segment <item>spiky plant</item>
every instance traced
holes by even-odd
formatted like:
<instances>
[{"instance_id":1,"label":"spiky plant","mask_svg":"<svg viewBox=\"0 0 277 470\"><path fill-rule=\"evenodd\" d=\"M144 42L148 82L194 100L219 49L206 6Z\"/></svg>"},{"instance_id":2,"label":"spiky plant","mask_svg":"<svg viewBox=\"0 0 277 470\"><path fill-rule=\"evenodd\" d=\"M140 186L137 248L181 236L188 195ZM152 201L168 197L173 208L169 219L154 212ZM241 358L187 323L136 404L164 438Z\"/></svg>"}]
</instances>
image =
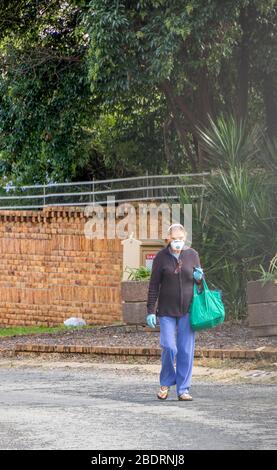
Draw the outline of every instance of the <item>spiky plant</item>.
<instances>
[{"instance_id":1,"label":"spiky plant","mask_svg":"<svg viewBox=\"0 0 277 470\"><path fill-rule=\"evenodd\" d=\"M260 267L260 271L261 275L260 279L262 282L263 287L267 282L274 281L276 281L277 283L277 252L276 255L272 258L270 262L268 271L265 270L261 264Z\"/></svg>"},{"instance_id":2,"label":"spiky plant","mask_svg":"<svg viewBox=\"0 0 277 470\"><path fill-rule=\"evenodd\" d=\"M261 141L262 132L257 125L249 129L245 120L239 120L231 115L227 117L221 115L214 121L209 114L208 118L209 122L209 127L202 129L198 126L197 127L201 142L200 144L208 155L211 166L218 168L228 169L228 167L236 167L239 165L252 165L256 158L259 151L258 143Z\"/></svg>"},{"instance_id":3,"label":"spiky plant","mask_svg":"<svg viewBox=\"0 0 277 470\"><path fill-rule=\"evenodd\" d=\"M261 167L256 172L256 164L259 159L261 133L257 127L248 130L246 122L239 121L232 117L226 118L220 116L215 122L210 118L210 128L199 130L201 144L204 148L211 163L216 169L207 184L205 199L193 202L183 190L181 200L192 203L193 233L194 246L199 250L207 276L207 281L211 281L224 291L225 302L231 315L237 318L243 315L246 311L246 283L253 275L260 262L264 264L273 253L277 245L277 231L276 196L272 185L268 185L268 173Z\"/></svg>"}]
</instances>

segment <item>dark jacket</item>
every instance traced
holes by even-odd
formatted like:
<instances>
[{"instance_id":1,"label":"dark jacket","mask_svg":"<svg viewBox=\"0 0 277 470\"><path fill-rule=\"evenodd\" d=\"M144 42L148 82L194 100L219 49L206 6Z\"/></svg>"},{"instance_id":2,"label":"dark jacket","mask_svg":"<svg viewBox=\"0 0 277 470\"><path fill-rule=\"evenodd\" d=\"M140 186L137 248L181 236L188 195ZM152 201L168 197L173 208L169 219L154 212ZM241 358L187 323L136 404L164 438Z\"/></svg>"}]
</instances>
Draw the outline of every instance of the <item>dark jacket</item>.
<instances>
[{"instance_id":1,"label":"dark jacket","mask_svg":"<svg viewBox=\"0 0 277 470\"><path fill-rule=\"evenodd\" d=\"M187 248L181 251L179 258L179 262L181 261L181 266L178 273L174 273L175 269L178 268L178 262L176 258L170 251L170 243L167 246L159 251L153 260L152 269L149 285L147 304L147 313L156 313L157 316L163 316L165 315L179 317L187 313L193 296L193 266L201 266L198 252L192 248ZM155 312L155 305L158 298L158 304Z\"/></svg>"}]
</instances>

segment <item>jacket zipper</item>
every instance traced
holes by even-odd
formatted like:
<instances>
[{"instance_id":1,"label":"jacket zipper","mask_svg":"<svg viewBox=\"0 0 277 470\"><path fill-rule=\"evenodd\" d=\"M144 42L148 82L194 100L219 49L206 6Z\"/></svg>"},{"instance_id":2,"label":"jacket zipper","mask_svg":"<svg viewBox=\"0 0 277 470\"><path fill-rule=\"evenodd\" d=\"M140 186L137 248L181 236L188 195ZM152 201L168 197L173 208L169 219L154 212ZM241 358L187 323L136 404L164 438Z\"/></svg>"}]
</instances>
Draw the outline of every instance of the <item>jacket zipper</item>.
<instances>
[{"instance_id":1,"label":"jacket zipper","mask_svg":"<svg viewBox=\"0 0 277 470\"><path fill-rule=\"evenodd\" d=\"M182 295L181 278L181 268L178 274L179 284L179 301L180 311L180 315L182 315ZM175 256L174 256L170 253L168 253L170 257L175 259L175 262L173 259L174 266L174 268L175 270L178 264L178 261ZM181 257L181 254L180 255ZM179 258L180 260L180 257Z\"/></svg>"},{"instance_id":2,"label":"jacket zipper","mask_svg":"<svg viewBox=\"0 0 277 470\"><path fill-rule=\"evenodd\" d=\"M182 288L181 273L181 268L178 274L179 278L179 283L180 299L180 315L182 315Z\"/></svg>"}]
</instances>

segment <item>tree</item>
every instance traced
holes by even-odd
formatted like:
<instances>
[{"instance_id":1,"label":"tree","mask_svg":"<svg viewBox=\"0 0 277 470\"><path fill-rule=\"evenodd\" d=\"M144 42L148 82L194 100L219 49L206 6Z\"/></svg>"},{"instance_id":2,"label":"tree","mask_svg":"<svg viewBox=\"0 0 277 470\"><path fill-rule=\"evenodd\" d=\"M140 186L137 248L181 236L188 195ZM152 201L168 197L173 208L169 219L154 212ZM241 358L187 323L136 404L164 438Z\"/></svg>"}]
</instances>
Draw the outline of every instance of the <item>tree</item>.
<instances>
[{"instance_id":1,"label":"tree","mask_svg":"<svg viewBox=\"0 0 277 470\"><path fill-rule=\"evenodd\" d=\"M185 2L178 0L113 1L91 0L84 20L90 35L90 50L89 59L90 77L93 92L102 95L109 103L119 100L131 99L134 94L147 94L159 92L165 96L169 112L184 151L188 157L192 169L196 170L208 164L199 143L196 127L207 124L208 115L215 117L220 111L233 112L240 118L246 118L251 108L248 100L255 101L260 92L260 87L255 80L256 89L250 93L254 70L259 74L262 68L261 53L265 43L270 45L266 59L273 58L274 53L272 15L276 15L276 3L272 1L222 0L192 0ZM271 132L273 124L274 106L270 109L269 91L264 94L266 117ZM273 86L272 68L276 72L275 58L269 75ZM264 84L269 74L263 74ZM261 114L261 102L256 104Z\"/></svg>"},{"instance_id":2,"label":"tree","mask_svg":"<svg viewBox=\"0 0 277 470\"><path fill-rule=\"evenodd\" d=\"M233 114L240 118L247 118L251 128L254 123L267 128L272 139L276 134L276 47L274 39L276 35L276 0L140 0L3 0L0 5L0 177L4 175L19 183L61 181L135 175L145 173L173 172L209 169L217 164L200 144L197 128L208 125L208 116L214 118L222 114Z\"/></svg>"}]
</instances>

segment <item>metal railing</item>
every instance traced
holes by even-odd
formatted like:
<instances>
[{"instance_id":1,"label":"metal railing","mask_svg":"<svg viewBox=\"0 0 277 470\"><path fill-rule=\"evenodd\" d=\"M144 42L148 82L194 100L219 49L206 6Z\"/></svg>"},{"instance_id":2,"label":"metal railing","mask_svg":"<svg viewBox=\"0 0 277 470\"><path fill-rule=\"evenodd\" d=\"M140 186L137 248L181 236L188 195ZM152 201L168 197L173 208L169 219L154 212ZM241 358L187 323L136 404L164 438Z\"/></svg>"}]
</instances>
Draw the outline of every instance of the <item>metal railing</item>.
<instances>
[{"instance_id":1,"label":"metal railing","mask_svg":"<svg viewBox=\"0 0 277 470\"><path fill-rule=\"evenodd\" d=\"M40 209L50 206L83 206L94 203L103 204L109 204L108 198L115 197L114 202L117 203L148 200L159 200L178 199L180 190L185 187L192 198L203 196L206 187L205 180L210 174L208 171L201 173L188 173L176 175L148 175L133 177L115 179L84 181L86 182L77 182L55 183L39 185L17 186L10 185L0 187L0 209Z\"/></svg>"}]
</instances>

